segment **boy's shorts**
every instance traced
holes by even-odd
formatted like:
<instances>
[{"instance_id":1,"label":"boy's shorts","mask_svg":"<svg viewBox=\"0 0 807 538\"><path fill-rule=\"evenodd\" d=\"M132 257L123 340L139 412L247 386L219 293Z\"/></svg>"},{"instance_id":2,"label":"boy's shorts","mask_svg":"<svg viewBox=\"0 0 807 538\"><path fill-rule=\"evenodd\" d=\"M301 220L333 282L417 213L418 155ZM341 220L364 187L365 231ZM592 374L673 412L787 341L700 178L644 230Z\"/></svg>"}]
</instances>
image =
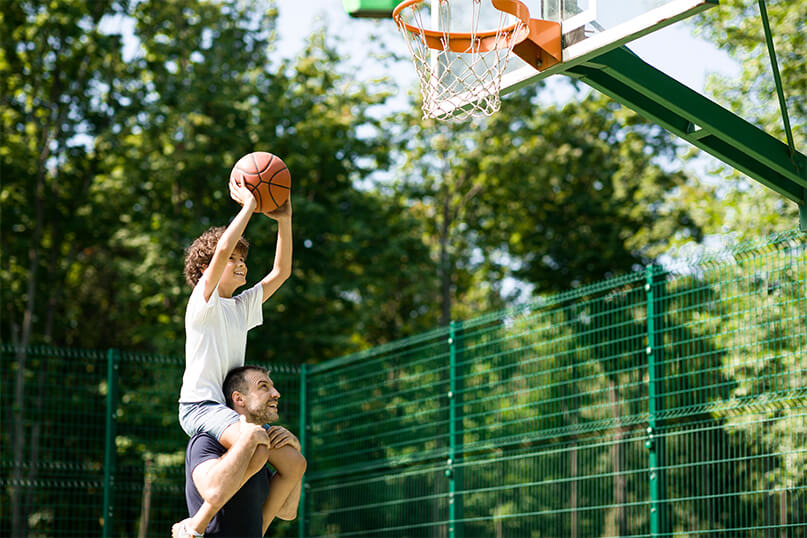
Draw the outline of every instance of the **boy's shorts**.
<instances>
[{"instance_id":1,"label":"boy's shorts","mask_svg":"<svg viewBox=\"0 0 807 538\"><path fill-rule=\"evenodd\" d=\"M212 435L218 441L228 426L239 421L240 415L226 405L213 401L202 401L190 403L179 402L179 419L181 427L189 437L202 432Z\"/></svg>"}]
</instances>

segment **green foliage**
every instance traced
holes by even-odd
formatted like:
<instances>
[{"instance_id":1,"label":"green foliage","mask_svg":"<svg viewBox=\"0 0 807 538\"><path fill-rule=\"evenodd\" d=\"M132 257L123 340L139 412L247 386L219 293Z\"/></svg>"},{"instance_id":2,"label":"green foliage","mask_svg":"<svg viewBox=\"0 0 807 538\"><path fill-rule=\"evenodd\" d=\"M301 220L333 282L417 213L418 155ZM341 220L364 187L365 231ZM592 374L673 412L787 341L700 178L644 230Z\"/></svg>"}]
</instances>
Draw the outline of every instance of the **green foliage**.
<instances>
[{"instance_id":1,"label":"green foliage","mask_svg":"<svg viewBox=\"0 0 807 538\"><path fill-rule=\"evenodd\" d=\"M385 195L355 188L356 183L388 163L388 146L375 111L390 95L383 83L368 87L340 70L341 59L321 32L313 34L297 59L271 59L276 11L270 5L185 0L174 2L20 4L4 13L4 131L10 133L3 146L3 278L4 338L22 340L24 319L30 320L29 339L98 347L128 343L127 347L182 353L183 312L189 290L182 279L183 249L208 226L226 224L238 208L226 195L230 166L245 152L267 149L283 157L293 174L295 261L293 277L266 307L264 330L250 336L250 357L255 360L315 361L409 334L424 327L421 316L429 299L417 284L426 271L418 223ZM256 279L271 270L275 232L272 221L257 215L245 233L252 243L249 265ZM134 22L134 56L122 58L122 36L114 33L122 20Z\"/></svg>"},{"instance_id":2,"label":"green foliage","mask_svg":"<svg viewBox=\"0 0 807 538\"><path fill-rule=\"evenodd\" d=\"M739 79L711 76L707 90L718 96L718 100L738 115L755 124L784 143L786 139L782 114L780 108L758 3L739 0L721 0L718 7L707 11L697 19L697 29L711 42L731 55L741 68ZM711 172L724 177L726 182L721 191L721 205L704 209L704 228L707 233L733 232L739 237L746 239L791 229L798 223L798 207L777 194L751 181L727 166L719 165ZM767 0L766 4L793 137L796 150L804 153L807 145L807 74L804 68L804 52L807 48L807 3L782 0ZM693 204L702 203L692 199Z\"/></svg>"},{"instance_id":3,"label":"green foliage","mask_svg":"<svg viewBox=\"0 0 807 538\"><path fill-rule=\"evenodd\" d=\"M484 245L505 251L518 262L514 275L536 285L539 292L559 291L630 271L656 258L678 238L698 239L701 233L678 197L682 189L687 187L687 177L679 172L667 172L658 164L660 160L675 158L675 146L667 133L646 123L606 98L592 94L581 101L572 101L561 107L539 107L529 93L522 93L506 103L505 113L494 118L484 136L486 152L479 167L491 202L478 210L478 226Z\"/></svg>"},{"instance_id":4,"label":"green foliage","mask_svg":"<svg viewBox=\"0 0 807 538\"><path fill-rule=\"evenodd\" d=\"M121 477L131 489L118 491L122 519L138 517L146 482L177 501L152 508L163 519L182 516L175 464L185 439L176 423L176 396L181 382L184 308L190 291L182 277L184 248L208 226L226 224L238 210L226 193L230 167L245 152L267 149L285 158L293 177L295 260L293 277L265 307L264 326L250 334L247 361L262 363L318 361L421 330L429 299L419 285L427 276L418 223L388 196L355 187L372 172L387 167L389 148L377 117L389 94L384 83L365 86L339 68L342 61L323 31L313 34L298 59L277 59L273 51L276 8L260 2L184 0L171 1L111 2L65 0L10 2L0 15L0 77L3 143L0 152L3 249L0 276L2 319L0 338L24 350L30 342L170 353L178 358L166 369L142 372L137 360L123 367L128 384L121 388L119 418L130 426L116 437ZM19 484L37 477L38 470L13 466L3 520L12 521L9 535L23 535L27 524L47 535L50 521L63 515L30 508L54 502L43 497L32 504ZM37 408L7 404L3 444L12 461L28 461L43 451L43 439L32 433L47 425ZM15 353L12 368L4 368L4 397L43 391L44 376L58 372L51 362ZM272 268L275 232L272 221L258 214L245 233L252 244L249 263L255 281ZM76 410L102 401L103 382L72 391ZM71 448L58 454L72 461L82 442L71 436ZM91 529L98 529L98 486L92 486L94 518ZM95 455L89 465L102 465Z\"/></svg>"},{"instance_id":5,"label":"green foliage","mask_svg":"<svg viewBox=\"0 0 807 538\"><path fill-rule=\"evenodd\" d=\"M594 95L559 106L540 106L534 89L507 96L500 112L485 122L459 125L423 125L410 118L403 144L406 159L399 191L426 221L434 259L445 266L457 305L452 310L456 316L497 305L506 275L533 285L536 293L556 292L631 271L657 257L678 241L701 239L700 229L685 205L685 194L704 196L705 189L694 185L682 172L665 170L659 163L676 157L676 147L669 135L603 97ZM487 299L478 289L487 284Z\"/></svg>"},{"instance_id":6,"label":"green foliage","mask_svg":"<svg viewBox=\"0 0 807 538\"><path fill-rule=\"evenodd\" d=\"M713 259L692 260L679 275L656 270L650 291L641 273L567 291L530 304L455 324L455 338L448 342L445 328L343 359L312 372L310 500L312 534L344 535L381 533L393 529L396 536L419 536L453 527L468 536L617 536L651 534L653 499L668 511L667 534L749 535L805 526L803 461L804 457L804 318L797 312L804 307L805 259L804 236L792 234L770 242L723 252ZM666 485L653 497L650 484L663 478ZM458 521L449 520L447 502L455 505ZM652 340L654 369L646 351ZM659 459L653 468L651 449Z\"/></svg>"}]
</instances>

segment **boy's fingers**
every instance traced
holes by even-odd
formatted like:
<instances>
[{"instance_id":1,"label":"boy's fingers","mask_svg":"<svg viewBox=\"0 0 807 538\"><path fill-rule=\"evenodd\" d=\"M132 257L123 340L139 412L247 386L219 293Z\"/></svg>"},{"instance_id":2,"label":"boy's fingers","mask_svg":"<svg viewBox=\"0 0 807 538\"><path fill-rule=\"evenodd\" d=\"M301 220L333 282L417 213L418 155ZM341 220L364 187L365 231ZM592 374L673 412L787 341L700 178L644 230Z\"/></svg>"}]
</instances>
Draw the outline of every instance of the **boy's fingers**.
<instances>
[{"instance_id":1,"label":"boy's fingers","mask_svg":"<svg viewBox=\"0 0 807 538\"><path fill-rule=\"evenodd\" d=\"M275 431L271 433L270 437L273 441L279 439L283 439L284 435L282 431Z\"/></svg>"}]
</instances>

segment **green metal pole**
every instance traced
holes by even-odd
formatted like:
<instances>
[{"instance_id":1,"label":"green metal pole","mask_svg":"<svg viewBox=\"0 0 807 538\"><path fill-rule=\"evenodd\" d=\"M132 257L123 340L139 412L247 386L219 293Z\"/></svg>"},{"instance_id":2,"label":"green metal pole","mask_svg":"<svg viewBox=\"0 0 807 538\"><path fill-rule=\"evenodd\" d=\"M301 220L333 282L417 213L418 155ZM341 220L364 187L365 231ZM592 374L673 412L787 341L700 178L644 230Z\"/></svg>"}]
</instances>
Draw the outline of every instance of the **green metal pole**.
<instances>
[{"instance_id":1,"label":"green metal pole","mask_svg":"<svg viewBox=\"0 0 807 538\"><path fill-rule=\"evenodd\" d=\"M664 467L664 437L658 435L659 420L657 415L663 410L663 398L662 394L663 370L662 360L663 342L661 300L663 286L656 285L663 280L660 268L652 265L646 268L645 288L647 297L647 333L648 383L648 437L645 443L648 453L650 492L650 530L652 536L660 536L668 532L666 502L666 473Z\"/></svg>"},{"instance_id":2,"label":"green metal pole","mask_svg":"<svg viewBox=\"0 0 807 538\"><path fill-rule=\"evenodd\" d=\"M455 494L454 466L456 455L456 411L454 400L456 393L456 389L455 385L456 381L455 371L456 367L456 353L454 337L455 335L455 326L453 320L450 324L448 341L450 366L449 371L449 390L448 394L449 406L449 457L447 461L447 465L446 474L449 479L449 519L448 538L455 538L455 525L456 517Z\"/></svg>"},{"instance_id":3,"label":"green metal pole","mask_svg":"<svg viewBox=\"0 0 807 538\"><path fill-rule=\"evenodd\" d=\"M772 36L765 3L765 0L758 0L763 27L776 88L787 141L791 156L796 155L795 147L785 99ZM794 164L798 169L798 164Z\"/></svg>"},{"instance_id":4,"label":"green metal pole","mask_svg":"<svg viewBox=\"0 0 807 538\"><path fill-rule=\"evenodd\" d=\"M460 323L452 321L449 327L449 390L448 394L449 404L449 455L446 472L449 479L449 519L448 538L463 538L463 526L461 520L463 519L462 472L463 468L457 464L462 455L462 408L460 392L461 385L458 370L458 349L460 345L459 340L461 330L458 330Z\"/></svg>"},{"instance_id":5,"label":"green metal pole","mask_svg":"<svg viewBox=\"0 0 807 538\"><path fill-rule=\"evenodd\" d=\"M304 457L308 458L307 449L307 381L308 371L306 364L302 364L300 374L300 420L299 425L301 452ZM305 538L307 534L306 529L306 489L307 483L305 473L302 478L298 520L298 538Z\"/></svg>"},{"instance_id":6,"label":"green metal pole","mask_svg":"<svg viewBox=\"0 0 807 538\"><path fill-rule=\"evenodd\" d=\"M115 455L116 448L115 443L115 417L117 409L117 393L119 353L117 349L109 349L107 355L107 383L105 443L104 480L103 534L104 538L111 538L114 518Z\"/></svg>"}]
</instances>

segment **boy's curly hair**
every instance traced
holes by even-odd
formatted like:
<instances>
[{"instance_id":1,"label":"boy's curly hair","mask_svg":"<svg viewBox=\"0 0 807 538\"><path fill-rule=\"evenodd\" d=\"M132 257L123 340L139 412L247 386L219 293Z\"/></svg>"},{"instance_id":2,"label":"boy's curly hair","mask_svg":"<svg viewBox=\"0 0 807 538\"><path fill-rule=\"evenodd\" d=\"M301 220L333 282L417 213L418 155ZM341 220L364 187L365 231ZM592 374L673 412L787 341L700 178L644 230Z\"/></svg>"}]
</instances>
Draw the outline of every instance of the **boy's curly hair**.
<instances>
[{"instance_id":1,"label":"boy's curly hair","mask_svg":"<svg viewBox=\"0 0 807 538\"><path fill-rule=\"evenodd\" d=\"M210 263L218 242L222 235L227 228L223 226L209 228L190 245L186 251L184 273L186 280L191 287L195 287L202 275L204 270ZM241 253L246 258L249 247L249 243L245 238L241 237L233 251Z\"/></svg>"}]
</instances>

